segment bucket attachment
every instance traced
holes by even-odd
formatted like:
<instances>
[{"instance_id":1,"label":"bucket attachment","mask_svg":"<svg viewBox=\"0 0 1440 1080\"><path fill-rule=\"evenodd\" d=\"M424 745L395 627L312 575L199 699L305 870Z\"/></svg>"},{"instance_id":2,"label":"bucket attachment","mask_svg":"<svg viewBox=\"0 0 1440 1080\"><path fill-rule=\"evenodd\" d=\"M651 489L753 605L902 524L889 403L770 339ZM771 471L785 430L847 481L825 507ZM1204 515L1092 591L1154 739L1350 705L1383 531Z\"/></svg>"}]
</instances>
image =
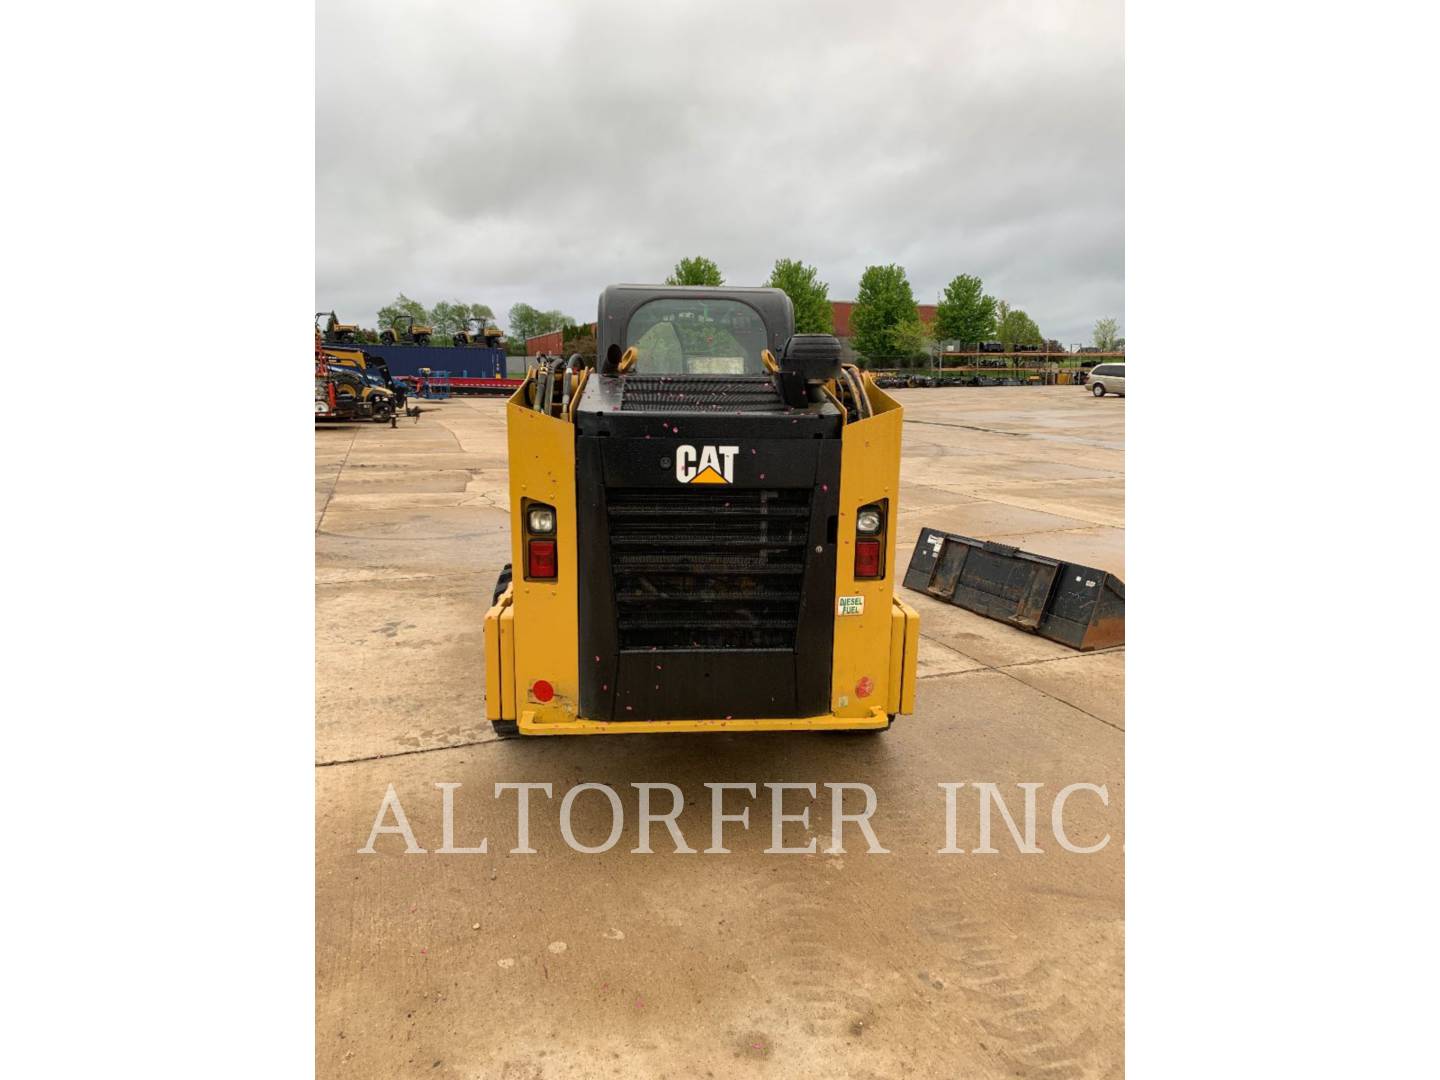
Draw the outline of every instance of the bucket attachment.
<instances>
[{"instance_id":1,"label":"bucket attachment","mask_svg":"<svg viewBox=\"0 0 1440 1080\"><path fill-rule=\"evenodd\" d=\"M923 528L904 578L905 587L1083 651L1124 644L1124 584L1116 577L1101 570L1023 551L1011 546L928 529Z\"/></svg>"}]
</instances>

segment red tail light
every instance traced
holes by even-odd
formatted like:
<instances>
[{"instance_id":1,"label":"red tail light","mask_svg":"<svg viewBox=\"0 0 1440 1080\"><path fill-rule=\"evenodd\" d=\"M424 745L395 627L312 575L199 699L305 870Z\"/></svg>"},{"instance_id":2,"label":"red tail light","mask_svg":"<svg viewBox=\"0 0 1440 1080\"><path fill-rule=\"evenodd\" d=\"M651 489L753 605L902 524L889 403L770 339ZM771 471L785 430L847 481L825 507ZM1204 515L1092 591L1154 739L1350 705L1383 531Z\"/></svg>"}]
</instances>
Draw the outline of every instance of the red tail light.
<instances>
[{"instance_id":1,"label":"red tail light","mask_svg":"<svg viewBox=\"0 0 1440 1080\"><path fill-rule=\"evenodd\" d=\"M527 574L529 578L552 579L556 577L556 542L552 540L530 540L528 544L528 557Z\"/></svg>"},{"instance_id":2,"label":"red tail light","mask_svg":"<svg viewBox=\"0 0 1440 1080\"><path fill-rule=\"evenodd\" d=\"M876 578L881 576L881 543L879 539L857 539L855 553L854 576L858 578Z\"/></svg>"}]
</instances>

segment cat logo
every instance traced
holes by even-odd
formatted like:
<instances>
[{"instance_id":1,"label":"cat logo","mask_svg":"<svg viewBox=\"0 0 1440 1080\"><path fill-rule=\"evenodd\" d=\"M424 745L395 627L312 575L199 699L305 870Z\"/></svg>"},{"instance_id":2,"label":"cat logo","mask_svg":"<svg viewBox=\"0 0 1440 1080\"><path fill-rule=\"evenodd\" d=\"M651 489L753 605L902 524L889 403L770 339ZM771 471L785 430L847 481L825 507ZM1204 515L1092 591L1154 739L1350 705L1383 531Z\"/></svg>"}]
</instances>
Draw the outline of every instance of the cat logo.
<instances>
[{"instance_id":1,"label":"cat logo","mask_svg":"<svg viewBox=\"0 0 1440 1080\"><path fill-rule=\"evenodd\" d=\"M739 450L738 446L705 446L697 448L689 445L681 445L676 449L675 462L676 479L682 484L731 484L734 478L734 459Z\"/></svg>"}]
</instances>

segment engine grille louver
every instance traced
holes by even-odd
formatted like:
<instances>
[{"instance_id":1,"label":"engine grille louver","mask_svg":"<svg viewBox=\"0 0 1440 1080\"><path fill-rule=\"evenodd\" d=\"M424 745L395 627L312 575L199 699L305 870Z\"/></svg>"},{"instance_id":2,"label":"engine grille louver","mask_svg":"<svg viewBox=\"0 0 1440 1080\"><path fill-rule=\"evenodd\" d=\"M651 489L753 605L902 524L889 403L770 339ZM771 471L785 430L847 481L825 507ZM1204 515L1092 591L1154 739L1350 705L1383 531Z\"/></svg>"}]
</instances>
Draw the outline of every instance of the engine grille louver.
<instances>
[{"instance_id":1,"label":"engine grille louver","mask_svg":"<svg viewBox=\"0 0 1440 1080\"><path fill-rule=\"evenodd\" d=\"M661 375L630 375L624 378L620 408L622 412L700 413L715 412L773 413L786 411L785 403L768 376L719 378L713 376Z\"/></svg>"},{"instance_id":2,"label":"engine grille louver","mask_svg":"<svg viewBox=\"0 0 1440 1080\"><path fill-rule=\"evenodd\" d=\"M666 649L759 649L794 650L810 523L810 490L725 490L721 491L628 489L608 489L608 523L620 647L625 650Z\"/></svg>"}]
</instances>

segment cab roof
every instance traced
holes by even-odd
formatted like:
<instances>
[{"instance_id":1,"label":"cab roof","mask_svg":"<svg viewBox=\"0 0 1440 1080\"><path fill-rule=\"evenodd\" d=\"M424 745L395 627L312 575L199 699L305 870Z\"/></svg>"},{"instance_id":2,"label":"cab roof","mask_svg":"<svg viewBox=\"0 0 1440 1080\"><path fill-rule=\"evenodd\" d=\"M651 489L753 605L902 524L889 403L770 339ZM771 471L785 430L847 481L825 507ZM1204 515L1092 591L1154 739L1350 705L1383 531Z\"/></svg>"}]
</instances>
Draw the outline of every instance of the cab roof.
<instances>
[{"instance_id":1,"label":"cab roof","mask_svg":"<svg viewBox=\"0 0 1440 1080\"><path fill-rule=\"evenodd\" d=\"M645 303L659 299L707 299L740 301L755 310L766 328L767 346L777 356L794 331L794 309L790 298L781 289L762 287L714 287L641 284L618 284L606 287L599 299L597 323L597 350L600 357L604 358L611 345L623 350L625 331L634 312Z\"/></svg>"}]
</instances>

